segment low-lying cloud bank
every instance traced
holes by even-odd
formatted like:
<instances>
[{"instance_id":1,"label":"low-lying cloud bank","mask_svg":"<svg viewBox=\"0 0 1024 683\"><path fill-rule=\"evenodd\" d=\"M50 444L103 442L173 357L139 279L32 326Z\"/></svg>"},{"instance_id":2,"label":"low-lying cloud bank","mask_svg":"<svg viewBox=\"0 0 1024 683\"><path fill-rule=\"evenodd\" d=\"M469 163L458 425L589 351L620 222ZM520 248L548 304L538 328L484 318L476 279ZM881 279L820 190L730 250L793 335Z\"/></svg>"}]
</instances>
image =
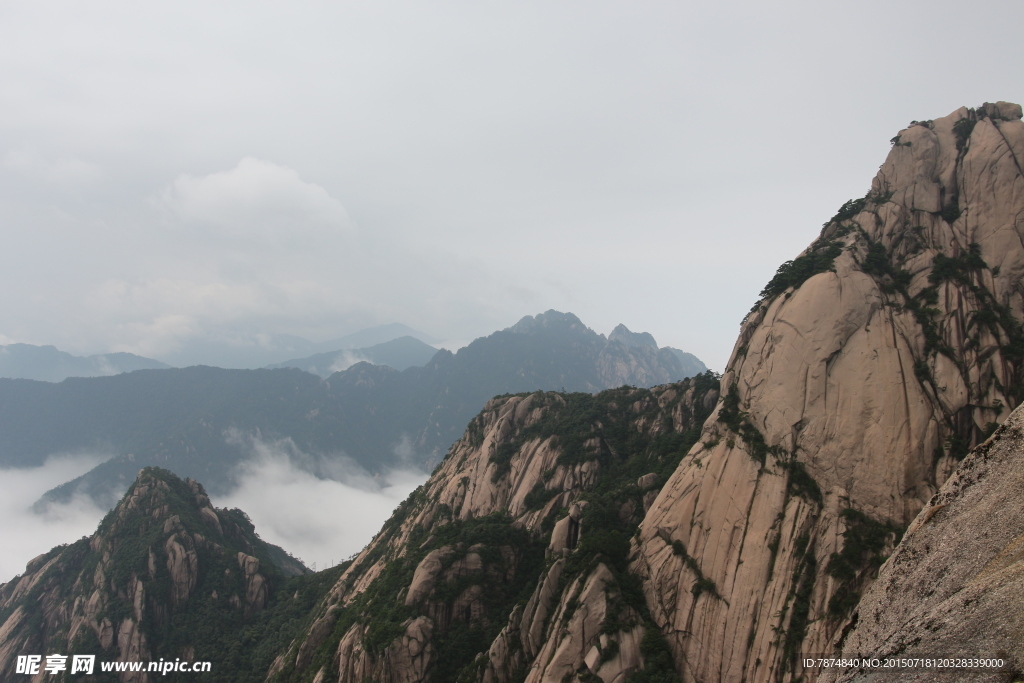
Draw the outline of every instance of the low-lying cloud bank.
<instances>
[{"instance_id":1,"label":"low-lying cloud bank","mask_svg":"<svg viewBox=\"0 0 1024 683\"><path fill-rule=\"evenodd\" d=\"M235 470L237 486L227 495L212 500L216 507L240 508L249 515L262 539L284 548L311 568L324 569L357 553L368 543L398 505L427 478L428 474L410 465L380 476L371 474L348 457L316 455L301 452L290 439L267 441L232 430L225 435L226 439L243 447L250 457ZM85 494L76 494L66 503L50 503L32 510L40 496L54 487L78 477L104 461L108 455L84 454L51 456L42 467L0 470L0 584L24 572L27 562L55 547L93 534L109 508L99 505ZM412 448L403 440L396 449L396 454L408 463Z\"/></svg>"},{"instance_id":2,"label":"low-lying cloud bank","mask_svg":"<svg viewBox=\"0 0 1024 683\"><path fill-rule=\"evenodd\" d=\"M0 582L5 582L23 572L28 561L58 545L70 543L93 533L107 510L98 506L85 494L76 494L66 503L50 503L37 512L33 512L33 506L42 494L60 484L78 477L104 461L110 456L92 454L50 456L41 467L0 469L0 549Z\"/></svg>"},{"instance_id":3,"label":"low-lying cloud bank","mask_svg":"<svg viewBox=\"0 0 1024 683\"><path fill-rule=\"evenodd\" d=\"M262 539L282 547L312 568L322 569L341 562L359 551L368 543L398 505L427 478L428 474L412 467L390 471L385 476L374 476L347 457L325 457L300 452L290 440L266 441L232 432L228 439L244 441L251 449L252 457L236 469L237 487L230 494L212 499L216 507L240 508L248 514ZM404 442L398 453L409 450Z\"/></svg>"}]
</instances>

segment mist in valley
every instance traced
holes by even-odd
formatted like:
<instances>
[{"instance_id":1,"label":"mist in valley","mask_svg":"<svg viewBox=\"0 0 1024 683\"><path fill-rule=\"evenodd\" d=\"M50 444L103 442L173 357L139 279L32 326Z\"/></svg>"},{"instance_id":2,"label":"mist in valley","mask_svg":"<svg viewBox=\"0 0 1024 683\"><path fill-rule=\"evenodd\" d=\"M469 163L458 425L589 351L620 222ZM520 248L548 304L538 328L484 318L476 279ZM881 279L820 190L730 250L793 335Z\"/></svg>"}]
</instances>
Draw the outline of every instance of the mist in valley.
<instances>
[{"instance_id":1,"label":"mist in valley","mask_svg":"<svg viewBox=\"0 0 1024 683\"><path fill-rule=\"evenodd\" d=\"M40 467L0 469L0 519L4 520L0 530L0 584L25 571L26 562L58 545L70 543L93 533L107 510L85 494L74 494L68 502L34 506L40 497L47 491L88 471L110 457L102 454L84 453L51 456Z\"/></svg>"},{"instance_id":2,"label":"mist in valley","mask_svg":"<svg viewBox=\"0 0 1024 683\"><path fill-rule=\"evenodd\" d=\"M372 475L350 458L340 455L329 457L310 455L299 450L289 439L270 441L235 433L228 437L246 444L252 455L235 469L236 486L228 495L212 497L212 501L217 508L239 508L248 515L263 540L280 546L311 568L323 569L338 563L359 552L379 529L397 506L428 477L428 473L411 466L391 470L381 475Z\"/></svg>"},{"instance_id":3,"label":"mist in valley","mask_svg":"<svg viewBox=\"0 0 1024 683\"><path fill-rule=\"evenodd\" d=\"M265 439L230 429L223 438L244 450L247 458L232 471L234 485L227 494L210 497L216 508L240 508L253 521L257 533L266 541L280 546L312 568L322 569L342 561L363 549L396 507L429 476L415 466L407 440L399 440L395 451L400 465L381 474L372 474L345 454L314 455L302 451L289 439ZM0 528L0 584L23 572L27 562L59 545L70 543L92 534L116 500L97 501L82 492L75 493L65 502L39 502L44 492L84 474L107 459L108 455L83 453L52 456L40 467L0 469L0 516L5 522Z\"/></svg>"}]
</instances>

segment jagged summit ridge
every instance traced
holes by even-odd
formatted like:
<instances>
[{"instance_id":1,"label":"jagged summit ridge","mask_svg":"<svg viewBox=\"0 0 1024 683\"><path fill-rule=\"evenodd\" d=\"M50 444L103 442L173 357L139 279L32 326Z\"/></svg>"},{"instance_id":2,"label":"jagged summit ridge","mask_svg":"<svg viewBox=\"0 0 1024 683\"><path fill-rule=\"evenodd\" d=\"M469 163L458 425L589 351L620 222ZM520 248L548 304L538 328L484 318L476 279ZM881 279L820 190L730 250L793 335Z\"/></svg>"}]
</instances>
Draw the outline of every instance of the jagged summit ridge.
<instances>
[{"instance_id":1,"label":"jagged summit ridge","mask_svg":"<svg viewBox=\"0 0 1024 683\"><path fill-rule=\"evenodd\" d=\"M570 312L565 313L551 309L543 313L533 316L527 315L520 319L516 324L509 327L506 331L521 334L529 334L544 330L563 330L576 331L589 330L576 315Z\"/></svg>"},{"instance_id":2,"label":"jagged summit ridge","mask_svg":"<svg viewBox=\"0 0 1024 683\"><path fill-rule=\"evenodd\" d=\"M578 356L596 356L597 374L584 389L591 391L627 384L648 387L698 375L707 371L707 366L694 355L672 347L659 347L652 334L645 332L634 333L623 324L618 324L607 337L588 328L573 314L550 310L536 316L526 316L502 332L541 337L571 339ZM571 365L579 359L567 359L566 363Z\"/></svg>"},{"instance_id":3,"label":"jagged summit ridge","mask_svg":"<svg viewBox=\"0 0 1024 683\"><path fill-rule=\"evenodd\" d=\"M630 330L623 324L618 324L612 331L608 337L610 341L617 341L627 346L636 347L649 347L657 349L658 345L654 337L650 333L644 332L637 333Z\"/></svg>"}]
</instances>

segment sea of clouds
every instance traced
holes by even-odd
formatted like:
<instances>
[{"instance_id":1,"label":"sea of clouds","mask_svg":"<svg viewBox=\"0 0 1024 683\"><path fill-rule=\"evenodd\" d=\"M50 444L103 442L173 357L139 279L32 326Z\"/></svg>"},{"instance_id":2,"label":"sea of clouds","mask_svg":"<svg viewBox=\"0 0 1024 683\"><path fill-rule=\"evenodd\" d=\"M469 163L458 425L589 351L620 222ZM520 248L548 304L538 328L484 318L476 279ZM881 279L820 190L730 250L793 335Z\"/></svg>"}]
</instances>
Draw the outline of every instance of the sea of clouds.
<instances>
[{"instance_id":1,"label":"sea of clouds","mask_svg":"<svg viewBox=\"0 0 1024 683\"><path fill-rule=\"evenodd\" d=\"M106 511L85 494L75 494L67 503L50 503L34 511L33 506L46 491L83 474L107 459L109 455L91 453L53 455L40 467L0 469L0 549L0 582L4 582L23 572L28 561L58 545L71 543L94 532Z\"/></svg>"},{"instance_id":2,"label":"sea of clouds","mask_svg":"<svg viewBox=\"0 0 1024 683\"><path fill-rule=\"evenodd\" d=\"M225 439L242 447L249 457L234 469L234 484L227 494L211 497L217 508L239 508L249 516L261 538L283 548L311 568L323 569L341 562L362 550L399 504L429 476L411 463L411 450L407 441L400 441L396 449L401 465L382 474L372 474L344 454L316 455L303 452L289 439L269 440L231 430L225 434ZM29 560L59 545L71 543L94 532L109 508L80 493L64 503L36 504L44 493L87 472L110 456L90 453L52 456L40 467L0 469L0 582L4 582L23 572Z\"/></svg>"},{"instance_id":3,"label":"sea of clouds","mask_svg":"<svg viewBox=\"0 0 1024 683\"><path fill-rule=\"evenodd\" d=\"M239 508L248 514L262 539L282 547L310 567L321 569L338 563L359 552L371 539L399 504L427 479L428 473L408 464L379 475L371 474L352 459L341 455L326 456L303 453L290 439L266 440L236 432L228 434L228 440L243 443L251 452L250 457L235 469L236 485L229 495L213 497L215 507ZM399 455L409 455L408 443L403 441L396 450Z\"/></svg>"}]
</instances>

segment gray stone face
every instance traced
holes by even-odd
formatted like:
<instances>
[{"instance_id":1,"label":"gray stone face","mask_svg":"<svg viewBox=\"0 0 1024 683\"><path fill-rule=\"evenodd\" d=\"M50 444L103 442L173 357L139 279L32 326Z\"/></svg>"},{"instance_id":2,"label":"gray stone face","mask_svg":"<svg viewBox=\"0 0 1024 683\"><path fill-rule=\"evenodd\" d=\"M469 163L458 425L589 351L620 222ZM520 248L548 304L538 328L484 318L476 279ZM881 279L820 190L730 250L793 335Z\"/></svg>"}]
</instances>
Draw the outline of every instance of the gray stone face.
<instances>
[{"instance_id":1,"label":"gray stone face","mask_svg":"<svg viewBox=\"0 0 1024 683\"><path fill-rule=\"evenodd\" d=\"M973 451L915 519L901 542L857 607L855 626L842 638L841 656L901 657L926 656L1003 658L1007 669L1019 672L1024 664L1024 457L1024 413L1019 407L991 439ZM906 681L961 680L965 673L916 670L896 673L875 672L870 676L857 671L833 671L821 677L825 681ZM1004 670L971 672L970 681L1009 681Z\"/></svg>"},{"instance_id":2,"label":"gray stone face","mask_svg":"<svg viewBox=\"0 0 1024 683\"><path fill-rule=\"evenodd\" d=\"M832 263L807 268L804 280L785 281L748 315L722 381L722 396L732 395L732 410L721 400L702 437L663 489L643 521L634 568L643 578L650 611L667 636L685 681L784 680L802 674L796 652L830 652L851 617L833 601L838 592L857 594L873 579L870 565L857 565L854 579L841 579L829 571L832 554L843 550L852 509L881 524L906 527L940 488L968 448L983 439L987 424L1002 422L1021 398L1020 366L1011 347L1024 317L1024 128L1018 106L1003 103L987 106L999 117L965 109L900 131L868 194L828 223L800 263L832 251ZM720 587L723 602L697 601L689 590L698 578L668 545L681 541L704 573ZM803 473L816 482L820 497L808 492Z\"/></svg>"}]
</instances>

